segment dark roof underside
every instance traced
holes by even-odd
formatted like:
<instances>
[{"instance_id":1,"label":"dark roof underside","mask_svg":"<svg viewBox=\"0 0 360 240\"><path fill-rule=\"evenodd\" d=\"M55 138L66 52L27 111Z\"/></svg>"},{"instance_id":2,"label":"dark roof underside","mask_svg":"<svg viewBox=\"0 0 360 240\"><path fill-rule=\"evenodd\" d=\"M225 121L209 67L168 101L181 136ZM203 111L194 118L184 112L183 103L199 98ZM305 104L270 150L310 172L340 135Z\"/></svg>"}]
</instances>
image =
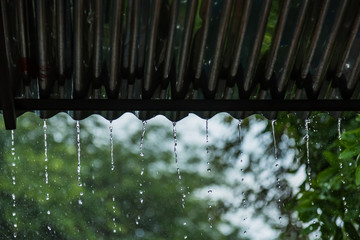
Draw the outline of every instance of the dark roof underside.
<instances>
[{"instance_id":1,"label":"dark roof underside","mask_svg":"<svg viewBox=\"0 0 360 240\"><path fill-rule=\"evenodd\" d=\"M157 114L162 114L173 120L180 119L192 111L202 117L208 117L220 111L226 111L239 118L249 115L255 111L332 110L359 110L360 38L360 0L242 0L196 0L192 1L174 0L130 0L120 1L84 0L29 0L9 1L1 0L0 44L1 104L7 128L15 128L15 116L25 111L41 110L41 117L48 117L61 110L68 111L74 118L81 119L95 112L109 119L117 118L125 111L132 111L143 120Z\"/></svg>"}]
</instances>

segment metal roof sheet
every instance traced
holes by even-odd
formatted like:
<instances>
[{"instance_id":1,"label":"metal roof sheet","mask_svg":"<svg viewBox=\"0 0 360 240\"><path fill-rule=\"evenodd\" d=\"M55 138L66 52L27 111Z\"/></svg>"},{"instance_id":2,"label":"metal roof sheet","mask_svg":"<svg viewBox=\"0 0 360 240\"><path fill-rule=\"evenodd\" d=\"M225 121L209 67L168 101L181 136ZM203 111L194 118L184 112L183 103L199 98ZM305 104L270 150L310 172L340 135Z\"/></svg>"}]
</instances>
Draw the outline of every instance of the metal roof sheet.
<instances>
[{"instance_id":1,"label":"metal roof sheet","mask_svg":"<svg viewBox=\"0 0 360 240\"><path fill-rule=\"evenodd\" d=\"M360 2L356 0L226 0L123 0L104 1L100 0L21 0L13 1L1 0L0 48L1 96L1 106L8 128L14 128L15 115L27 110L41 110L42 117L47 117L61 110L67 110L75 118L83 118L96 111L109 119L113 119L121 115L122 111L134 111L142 120L159 113L176 120L193 111L200 116L208 117L219 111L227 111L238 117L244 117L255 111L280 111L279 103L284 105L283 110L311 109L328 110L358 109L360 61ZM340 99L344 102L320 102L326 99ZM347 103L347 107L341 107L341 103Z\"/></svg>"}]
</instances>

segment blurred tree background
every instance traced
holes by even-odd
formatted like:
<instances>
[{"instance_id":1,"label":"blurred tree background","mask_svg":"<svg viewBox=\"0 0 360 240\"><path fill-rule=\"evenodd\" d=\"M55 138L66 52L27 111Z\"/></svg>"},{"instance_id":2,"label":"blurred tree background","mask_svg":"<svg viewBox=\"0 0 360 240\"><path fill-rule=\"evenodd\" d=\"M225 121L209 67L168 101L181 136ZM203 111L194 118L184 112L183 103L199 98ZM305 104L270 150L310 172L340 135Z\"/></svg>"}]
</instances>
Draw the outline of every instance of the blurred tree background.
<instances>
[{"instance_id":1,"label":"blurred tree background","mask_svg":"<svg viewBox=\"0 0 360 240\"><path fill-rule=\"evenodd\" d=\"M357 199L360 181L360 167L358 167L360 123L360 118L353 115L343 118L340 125L342 134L340 139L337 119L325 114L313 114L308 125L308 150L305 121L292 114L279 116L275 122L255 114L241 122L225 114L209 120L209 143L199 146L181 141L185 132L177 131L177 153L180 169L179 177L174 155L174 141L171 121L166 127L151 120L147 124L143 147L144 157L140 156L141 121L133 122L138 130L131 131L132 126L126 126L121 130L114 125L113 130L114 153L114 171L111 165L109 122L98 116L93 116L81 122L81 178L82 186L78 186L77 161L76 122L65 114L60 114L47 120L47 148L48 162L45 161L43 120L30 112L18 118L18 127L15 133L15 155L11 150L11 131L1 131L0 194L0 239L11 239L15 236L19 239L252 239L257 229L266 229L256 239L359 239L359 203ZM229 134L211 135L217 123L227 129ZM46 185L45 165L47 169L49 181ZM208 155L204 147L208 147Z\"/></svg>"},{"instance_id":2,"label":"blurred tree background","mask_svg":"<svg viewBox=\"0 0 360 240\"><path fill-rule=\"evenodd\" d=\"M270 121L259 115L248 118L241 124L245 140L248 133L257 122L265 122L265 127L257 133L257 139L264 139L261 149L250 153L248 162L242 167L246 181L247 176L255 176L248 185L242 182L245 187L242 191L245 200L250 199L249 204L242 204L241 207L254 208L254 215L261 218L274 229L278 229L280 234L276 239L360 239L359 218L359 209L360 205L358 199L360 180L359 148L360 130L360 117L350 113L345 114L343 118L338 119L324 113L314 113L308 120L308 131L306 131L306 121L291 114L280 114L277 121ZM233 137L224 141L221 147L215 147L214 152L215 162L219 162L226 168L236 167L237 161L243 154L244 144L252 145L251 141L243 142L242 149L237 146L237 136L233 135ZM230 117L223 117L224 124L232 125L238 121ZM263 211L269 206L273 209L277 209L279 213ZM265 178L261 175L267 171L271 172ZM234 182L234 190L240 182ZM262 152L256 156L256 151ZM296 181L298 186L293 186ZM274 150L274 138L276 146Z\"/></svg>"}]
</instances>

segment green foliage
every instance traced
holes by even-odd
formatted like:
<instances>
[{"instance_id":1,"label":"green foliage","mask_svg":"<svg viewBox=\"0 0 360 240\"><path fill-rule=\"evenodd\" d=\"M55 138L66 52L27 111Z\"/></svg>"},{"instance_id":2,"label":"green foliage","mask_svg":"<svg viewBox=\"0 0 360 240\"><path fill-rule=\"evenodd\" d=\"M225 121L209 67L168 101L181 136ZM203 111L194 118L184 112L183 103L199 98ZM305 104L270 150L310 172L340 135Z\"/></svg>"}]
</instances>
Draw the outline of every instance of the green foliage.
<instances>
[{"instance_id":1,"label":"green foliage","mask_svg":"<svg viewBox=\"0 0 360 240\"><path fill-rule=\"evenodd\" d=\"M261 116L256 115L243 121L242 126L244 138L256 123L266 123L267 127L257 135L257 139L264 139L261 148L264 153L257 155L253 154L246 170L245 179L249 176L256 176L254 185L246 187L246 191L248 198L254 199L253 206L258 214L274 229L279 229L278 239L359 239L360 205L358 198L360 191L359 187L360 181L359 145L360 133L360 117L350 113L341 120L341 141L338 134L338 120L326 114L317 113L310 116L309 131L309 143L307 143L305 121L291 114L280 114L274 125L274 130L280 167L273 170L273 175L264 180L259 177L273 167L268 162L274 163L274 145L272 133L272 123ZM219 148L217 155L232 159L239 159L244 153L238 147L236 136L226 140L223 146ZM281 195L281 200L285 205L277 210L284 220L281 225L277 219L273 217L274 213L268 214L266 208L270 205L274 210L274 203L278 201L277 194ZM297 176L302 170L304 178L298 189L287 179L293 176ZM279 193L274 193L274 184L269 186L267 182L274 182L274 178L280 179ZM224 124L231 125L234 120L230 118L224 118ZM254 186L261 189L261 191L254 190ZM285 158L290 162L284 163ZM265 202L265 204L258 204L258 202ZM239 149L235 152L231 149Z\"/></svg>"}]
</instances>

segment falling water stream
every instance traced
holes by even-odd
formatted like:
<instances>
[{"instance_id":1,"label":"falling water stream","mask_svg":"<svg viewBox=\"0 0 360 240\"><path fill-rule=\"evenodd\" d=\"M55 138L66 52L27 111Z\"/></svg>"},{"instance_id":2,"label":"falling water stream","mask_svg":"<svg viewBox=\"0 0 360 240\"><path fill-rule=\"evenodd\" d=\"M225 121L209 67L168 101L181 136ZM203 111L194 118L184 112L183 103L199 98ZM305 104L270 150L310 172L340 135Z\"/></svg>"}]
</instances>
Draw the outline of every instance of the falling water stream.
<instances>
[{"instance_id":1,"label":"falling water stream","mask_svg":"<svg viewBox=\"0 0 360 240\"><path fill-rule=\"evenodd\" d=\"M341 181L343 185L346 183L344 179L343 167L343 163L341 159L340 160L339 164L340 170ZM338 139L340 142L341 138L341 118L338 118L338 125L337 123L338 131ZM346 197L344 196L342 196L342 198L344 209L344 213L347 214L348 212ZM341 147L339 147L339 151L341 152L342 151Z\"/></svg>"},{"instance_id":2,"label":"falling water stream","mask_svg":"<svg viewBox=\"0 0 360 240\"><path fill-rule=\"evenodd\" d=\"M181 180L182 180L181 173L178 162L177 147L177 137L176 126L176 122L173 122L173 129L174 147L174 154L177 171L179 182L179 184L181 192L182 197L181 200L181 205L184 210L185 206L185 200L186 196L184 192L184 189L182 185ZM187 224L186 220L183 224L185 227ZM187 235L186 236L185 234L184 239L187 239Z\"/></svg>"},{"instance_id":3,"label":"falling water stream","mask_svg":"<svg viewBox=\"0 0 360 240\"><path fill-rule=\"evenodd\" d=\"M205 129L206 139L206 152L208 161L207 162L207 171L209 175L211 172L211 167L209 157L209 128L208 119L206 119L206 125ZM212 208L212 199L210 194L212 193L212 189L210 188L208 189L209 199L209 210ZM212 228L213 228L211 213L210 211L209 211L208 216L209 227Z\"/></svg>"},{"instance_id":4,"label":"falling water stream","mask_svg":"<svg viewBox=\"0 0 360 240\"><path fill-rule=\"evenodd\" d=\"M145 161L144 160L143 146L146 129L147 121L142 121L142 131L140 140L140 144L139 149L140 147L140 152L141 162ZM140 187L139 192L139 199L141 206L144 202L144 200L143 195L145 191L143 189L143 176L145 170L143 166L140 172L140 176L139 187ZM136 225L138 225L140 220L141 220L141 216L140 218L139 214L135 220Z\"/></svg>"},{"instance_id":5,"label":"falling water stream","mask_svg":"<svg viewBox=\"0 0 360 240\"><path fill-rule=\"evenodd\" d=\"M241 155L242 154L241 150L242 138L243 140L242 131L242 125L243 121L244 120L240 119L238 121L238 133L239 139L240 155L239 153L241 168L241 173L243 176L241 177L241 181L243 184L245 180L244 171L244 166L243 168L244 162ZM242 198L240 207L246 208L247 206L247 197L245 191L242 191L241 196L242 194ZM246 215L242 217L243 222L245 222L246 221L248 217ZM245 229L243 232L245 236L247 234L247 230L249 229Z\"/></svg>"},{"instance_id":6,"label":"falling water stream","mask_svg":"<svg viewBox=\"0 0 360 240\"><path fill-rule=\"evenodd\" d=\"M11 130L11 153L13 157L13 161L11 165L12 166L11 175L12 183L14 186L14 189L16 184L16 176L15 178L16 170L16 164L15 145L15 130ZM17 229L18 227L16 207L16 202L15 189L14 190L14 193L12 193L12 198L13 204L12 202L13 209L12 216L14 217L14 221L13 228L14 226L13 237L16 238L17 238Z\"/></svg>"},{"instance_id":7,"label":"falling water stream","mask_svg":"<svg viewBox=\"0 0 360 240\"><path fill-rule=\"evenodd\" d=\"M114 158L114 152L113 135L113 128L112 121L110 121L109 126L110 147L111 168L111 173L113 174L115 169ZM116 216L115 198L114 194L112 197L112 201L113 219L112 217L113 225L113 233L116 233L117 231L117 227L116 220L115 216ZM115 185L113 185L114 190L116 189Z\"/></svg>"},{"instance_id":8,"label":"falling water stream","mask_svg":"<svg viewBox=\"0 0 360 240\"><path fill-rule=\"evenodd\" d=\"M311 180L312 182L311 175L310 157L309 146L309 127L310 119L306 119L305 122L305 127L306 133L305 137L306 141L306 147L307 165L307 169L308 183L309 185L308 190L311 190L312 186Z\"/></svg>"},{"instance_id":9,"label":"falling water stream","mask_svg":"<svg viewBox=\"0 0 360 240\"><path fill-rule=\"evenodd\" d=\"M311 173L310 158L309 141L309 129L310 119L306 119L305 122L305 127L306 133L305 137L306 141L306 148L307 166L307 172L309 187L305 189L308 191L312 191L312 182ZM320 233L318 228L317 234L316 232L315 237L315 239L317 239ZM316 222L316 220L313 220L312 223L315 224ZM314 202L310 203L313 205L314 205Z\"/></svg>"},{"instance_id":10,"label":"falling water stream","mask_svg":"<svg viewBox=\"0 0 360 240\"><path fill-rule=\"evenodd\" d=\"M81 153L80 136L80 122L78 121L76 121L77 140L77 155L78 159L77 172L78 186L81 188L82 188L81 175ZM80 205L82 205L83 204L82 199L83 193L82 189L81 189L79 198L78 203Z\"/></svg>"},{"instance_id":11,"label":"falling water stream","mask_svg":"<svg viewBox=\"0 0 360 240\"><path fill-rule=\"evenodd\" d=\"M275 167L278 168L279 168L278 156L278 152L276 140L275 130L275 126L276 120L272 120L271 125L272 123L272 129L273 141L274 149ZM280 179L277 175L276 180L276 187L279 189L281 189ZM277 204L279 209L281 208L281 196L279 196L277 200ZM279 219L281 225L282 222L282 217L280 214Z\"/></svg>"},{"instance_id":12,"label":"falling water stream","mask_svg":"<svg viewBox=\"0 0 360 240\"><path fill-rule=\"evenodd\" d=\"M48 120L44 119L43 127L44 135L44 160L45 164L44 168L45 176L46 192L46 201L48 201L50 200L49 189L49 183L48 166L48 156L47 131L47 121ZM49 208L46 212L47 215L50 215L51 213L50 209ZM47 227L50 232L53 229L48 225Z\"/></svg>"},{"instance_id":13,"label":"falling water stream","mask_svg":"<svg viewBox=\"0 0 360 240\"><path fill-rule=\"evenodd\" d=\"M142 132L140 142L140 156L142 157L144 156L143 149L143 143L146 130L146 127L147 121L143 121L142 124Z\"/></svg>"}]
</instances>

